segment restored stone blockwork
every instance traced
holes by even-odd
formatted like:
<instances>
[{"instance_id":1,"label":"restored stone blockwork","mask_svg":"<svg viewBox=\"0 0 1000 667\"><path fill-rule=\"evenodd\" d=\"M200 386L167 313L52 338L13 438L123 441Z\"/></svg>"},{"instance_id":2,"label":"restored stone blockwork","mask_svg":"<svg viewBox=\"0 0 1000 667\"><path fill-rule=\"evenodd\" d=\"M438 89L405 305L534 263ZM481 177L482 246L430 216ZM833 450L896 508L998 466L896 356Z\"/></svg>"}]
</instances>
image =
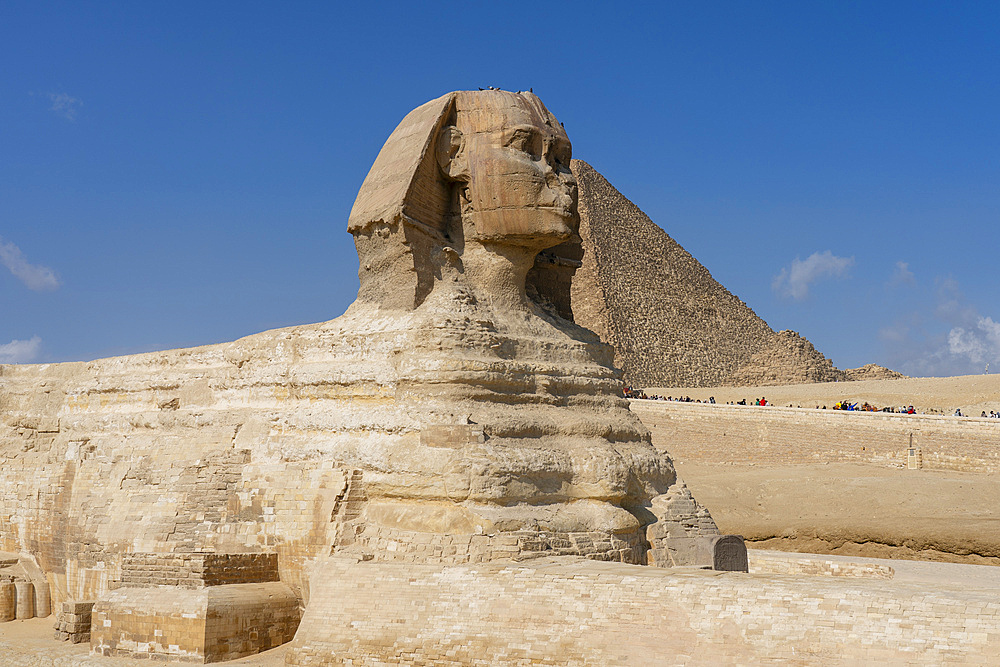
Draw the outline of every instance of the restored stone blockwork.
<instances>
[{"instance_id":1,"label":"restored stone blockwork","mask_svg":"<svg viewBox=\"0 0 1000 667\"><path fill-rule=\"evenodd\" d=\"M720 405L636 400L631 402L632 409L652 431L655 445L664 449L668 448L677 459L685 462L785 464L835 462L859 462L906 467L910 442L919 452L923 468L988 473L1000 473L1000 423L990 419L855 412L793 408Z\"/></svg>"},{"instance_id":2,"label":"restored stone blockwork","mask_svg":"<svg viewBox=\"0 0 1000 667\"><path fill-rule=\"evenodd\" d=\"M283 644L293 637L300 618L298 599L288 586L278 581L277 558L275 554L168 554L130 553L123 557L122 586L103 596L92 608L91 642L94 651L103 655L213 662L246 656Z\"/></svg>"},{"instance_id":3,"label":"restored stone blockwork","mask_svg":"<svg viewBox=\"0 0 1000 667\"><path fill-rule=\"evenodd\" d=\"M288 361L278 352L261 366L225 358L235 350L230 346L57 366L0 367L0 400L5 420L0 426L3 462L0 472L0 549L34 554L52 582L54 601L96 599L101 593L121 585L122 556L127 552L174 553L210 550L221 552L271 551L278 554L283 580L302 591L303 564L328 551L343 523L344 505L353 471L323 459L308 446L294 461L281 456L282 447L304 442L327 425L310 414L318 402L351 403L349 395L338 401L338 388L288 380ZM36 427L49 414L61 415L43 438ZM280 347L281 333L269 342Z\"/></svg>"},{"instance_id":4,"label":"restored stone blockwork","mask_svg":"<svg viewBox=\"0 0 1000 667\"><path fill-rule=\"evenodd\" d=\"M248 583L272 582L279 580L276 554L217 554L195 553L159 554L141 553L126 553L123 558L121 586L127 587L172 586L191 588Z\"/></svg>"},{"instance_id":5,"label":"restored stone blockwork","mask_svg":"<svg viewBox=\"0 0 1000 667\"><path fill-rule=\"evenodd\" d=\"M324 563L324 577L315 579L314 600L288 653L289 663L303 666L341 664L480 665L513 664L608 665L837 664L993 664L1000 639L1000 604L992 594L973 592L928 592L919 586L869 579L856 583L842 577L793 578L726 573L687 573L571 559L548 559L523 565L454 566L442 569L427 565ZM350 626L350 633L329 631Z\"/></svg>"},{"instance_id":6,"label":"restored stone blockwork","mask_svg":"<svg viewBox=\"0 0 1000 667\"><path fill-rule=\"evenodd\" d=\"M275 582L256 584L237 584L205 587L197 589L174 587L124 588L113 590L93 606L91 642L94 652L107 656L168 659L195 662L213 662L243 657L284 644L293 638L299 622L298 601L285 584Z\"/></svg>"}]
</instances>

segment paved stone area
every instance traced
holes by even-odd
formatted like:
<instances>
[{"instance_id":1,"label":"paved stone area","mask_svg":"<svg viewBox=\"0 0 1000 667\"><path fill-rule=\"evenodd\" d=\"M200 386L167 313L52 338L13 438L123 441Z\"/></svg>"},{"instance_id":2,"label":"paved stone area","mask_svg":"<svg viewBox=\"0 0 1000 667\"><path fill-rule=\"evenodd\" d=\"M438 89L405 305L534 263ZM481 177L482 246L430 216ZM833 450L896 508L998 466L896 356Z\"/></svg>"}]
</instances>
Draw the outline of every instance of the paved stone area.
<instances>
[{"instance_id":1,"label":"paved stone area","mask_svg":"<svg viewBox=\"0 0 1000 667\"><path fill-rule=\"evenodd\" d=\"M928 593L940 592L960 596L994 595L1000 600L1000 568L995 567L959 564L862 558L766 551L760 550L751 553L777 559L814 560L818 563L835 562L858 569L867 566L894 569L892 580L878 579L878 588L897 587L901 590L912 590L916 585ZM87 645L76 645L52 640L52 617L0 624L0 663L14 667L134 667L138 662L128 659L91 656ZM811 584L829 586L832 579L856 586L860 579L853 577L833 578L824 575L808 576L776 575L775 581L793 582L804 591L809 591ZM286 645L259 655L225 663L235 665L252 665L256 667L278 667L285 664ZM912 654L900 657L898 664L931 664ZM679 658L677 664L699 664L692 656L692 663ZM878 642L878 637L870 637L871 642ZM190 664L169 662L160 664ZM797 663L788 664L809 664L808 661Z\"/></svg>"}]
</instances>

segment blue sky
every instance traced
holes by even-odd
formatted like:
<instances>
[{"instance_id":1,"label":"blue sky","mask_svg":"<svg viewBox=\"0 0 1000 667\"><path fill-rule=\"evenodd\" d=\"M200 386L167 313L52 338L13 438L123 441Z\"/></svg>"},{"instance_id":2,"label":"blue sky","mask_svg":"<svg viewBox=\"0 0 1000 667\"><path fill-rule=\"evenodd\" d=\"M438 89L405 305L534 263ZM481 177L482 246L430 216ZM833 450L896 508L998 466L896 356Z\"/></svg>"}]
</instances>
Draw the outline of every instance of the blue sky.
<instances>
[{"instance_id":1,"label":"blue sky","mask_svg":"<svg viewBox=\"0 0 1000 667\"><path fill-rule=\"evenodd\" d=\"M357 292L356 255L345 225L355 194L384 140L409 109L450 90L492 86L516 90L531 87L566 126L577 157L590 162L774 328L798 330L843 369L874 361L913 375L948 375L1000 370L1000 283L997 279L997 223L1000 212L1000 11L994 3L440 3L221 3L7 2L0 5L0 362L65 361L224 341L273 327L331 319L341 314Z\"/></svg>"}]
</instances>

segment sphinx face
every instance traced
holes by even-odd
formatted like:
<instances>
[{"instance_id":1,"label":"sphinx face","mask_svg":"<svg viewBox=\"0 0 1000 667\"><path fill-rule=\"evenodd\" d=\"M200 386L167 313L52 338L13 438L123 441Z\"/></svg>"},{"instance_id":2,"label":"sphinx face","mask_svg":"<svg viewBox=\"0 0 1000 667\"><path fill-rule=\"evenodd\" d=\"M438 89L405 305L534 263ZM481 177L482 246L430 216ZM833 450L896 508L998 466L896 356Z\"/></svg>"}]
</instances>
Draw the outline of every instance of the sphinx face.
<instances>
[{"instance_id":1,"label":"sphinx face","mask_svg":"<svg viewBox=\"0 0 1000 667\"><path fill-rule=\"evenodd\" d=\"M564 129L535 95L495 91L457 93L456 101L456 125L462 132L468 171L467 187L462 189L462 205L466 239L522 246L540 250L565 241L578 231L577 186L570 169L571 146Z\"/></svg>"}]
</instances>

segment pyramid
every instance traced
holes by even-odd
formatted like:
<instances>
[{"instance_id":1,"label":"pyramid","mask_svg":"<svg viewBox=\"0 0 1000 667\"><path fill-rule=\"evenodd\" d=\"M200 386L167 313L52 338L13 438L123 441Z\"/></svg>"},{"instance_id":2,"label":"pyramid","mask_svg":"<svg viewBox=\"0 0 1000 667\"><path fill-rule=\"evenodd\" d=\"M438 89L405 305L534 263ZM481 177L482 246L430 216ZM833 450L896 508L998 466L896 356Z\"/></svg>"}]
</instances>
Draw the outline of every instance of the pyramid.
<instances>
[{"instance_id":1,"label":"pyramid","mask_svg":"<svg viewBox=\"0 0 1000 667\"><path fill-rule=\"evenodd\" d=\"M784 330L766 339L763 346L744 363L729 379L727 384L742 386L751 386L841 381L845 379L845 373L835 368L832 362L816 350L812 343L794 331Z\"/></svg>"},{"instance_id":2,"label":"pyramid","mask_svg":"<svg viewBox=\"0 0 1000 667\"><path fill-rule=\"evenodd\" d=\"M616 349L616 365L623 369L625 381L635 386L696 387L727 385L769 385L846 380L845 372L839 370L810 343L793 331L776 332L750 308L711 276L709 271L585 161L572 160L572 169L578 182L583 256L572 282L572 311L575 322L595 331Z\"/></svg>"}]
</instances>

